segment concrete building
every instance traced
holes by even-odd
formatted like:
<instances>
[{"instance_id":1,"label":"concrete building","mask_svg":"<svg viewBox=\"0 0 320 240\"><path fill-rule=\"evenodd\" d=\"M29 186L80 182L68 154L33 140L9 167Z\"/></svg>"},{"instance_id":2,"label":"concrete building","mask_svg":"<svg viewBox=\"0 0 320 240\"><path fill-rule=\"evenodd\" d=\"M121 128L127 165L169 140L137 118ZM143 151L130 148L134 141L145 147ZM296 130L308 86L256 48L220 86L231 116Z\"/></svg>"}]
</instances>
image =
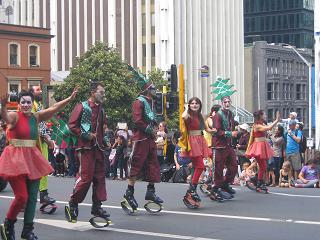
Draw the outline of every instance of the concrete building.
<instances>
[{"instance_id":1,"label":"concrete building","mask_svg":"<svg viewBox=\"0 0 320 240\"><path fill-rule=\"evenodd\" d=\"M24 26L20 26L8 24L0 24L0 50L1 54L0 63L0 95L3 95L7 93L17 93L23 89L27 89L32 86L39 85L44 86L50 83L51 64L50 59L50 42L52 37L50 34L50 29Z\"/></svg>"},{"instance_id":2,"label":"concrete building","mask_svg":"<svg viewBox=\"0 0 320 240\"><path fill-rule=\"evenodd\" d=\"M244 106L243 37L243 2L232 0L173 0L80 0L76 1L60 0L37 0L31 1L15 0L15 20L17 24L50 27L52 36L53 34L51 55L52 71L68 71L75 63L75 58L90 48L95 41L103 41L118 48L124 60L147 73L155 67L160 68L165 71L173 64L184 64L185 69L186 91L186 97L199 96L203 102L205 113L209 111L213 97L210 93L210 85L218 75L228 78L235 84L238 91L233 97L233 104L239 107ZM205 65L209 67L209 78L200 78L200 68Z\"/></svg>"},{"instance_id":3,"label":"concrete building","mask_svg":"<svg viewBox=\"0 0 320 240\"><path fill-rule=\"evenodd\" d=\"M244 25L245 43L251 43L255 41L266 41L269 43L286 43L301 48L308 48L313 49L314 45L313 31L314 3L318 1L310 0L244 0Z\"/></svg>"},{"instance_id":4,"label":"concrete building","mask_svg":"<svg viewBox=\"0 0 320 240\"><path fill-rule=\"evenodd\" d=\"M180 64L184 64L185 68L186 93L188 98L194 96L198 96L202 100L204 113L209 112L214 96L211 95L210 84L215 81L218 75L231 79L230 81L235 84L238 92L233 95L233 104L239 107L244 107L244 71L243 61L244 57L243 46L243 5L242 1L225 0L218 0L186 1L187 0L164 1L160 0L156 2L155 10L156 46L156 65L162 69L167 69L171 63ZM200 68L205 65L209 67L209 78L201 78L200 73Z\"/></svg>"},{"instance_id":5,"label":"concrete building","mask_svg":"<svg viewBox=\"0 0 320 240\"><path fill-rule=\"evenodd\" d=\"M320 94L320 42L320 1L315 1L314 16L314 28L315 48L314 46L315 52L315 115L316 113L315 120L315 129L316 127L315 136L315 145L316 149L320 150Z\"/></svg>"},{"instance_id":6,"label":"concrete building","mask_svg":"<svg viewBox=\"0 0 320 240\"><path fill-rule=\"evenodd\" d=\"M255 42L250 46L246 46L244 51L245 65L245 90L246 94L245 101L245 108L253 112L259 109L265 110L269 122L275 118L276 111L280 111L281 115L285 118L293 111L297 112L298 116L298 120L304 122L307 129L308 127L308 71L308 67L293 50L282 45L268 44L264 41ZM313 62L313 57L311 49L298 49L299 53L308 61Z\"/></svg>"}]
</instances>

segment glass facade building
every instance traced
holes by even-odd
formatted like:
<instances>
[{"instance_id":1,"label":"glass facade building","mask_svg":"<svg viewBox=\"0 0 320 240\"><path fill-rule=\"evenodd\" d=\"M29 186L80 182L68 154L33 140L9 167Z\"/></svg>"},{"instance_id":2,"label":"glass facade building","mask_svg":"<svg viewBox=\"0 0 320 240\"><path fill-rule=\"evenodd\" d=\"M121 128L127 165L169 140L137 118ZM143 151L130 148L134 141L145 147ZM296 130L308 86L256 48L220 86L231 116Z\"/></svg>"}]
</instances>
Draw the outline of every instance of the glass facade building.
<instances>
[{"instance_id":1,"label":"glass facade building","mask_svg":"<svg viewBox=\"0 0 320 240\"><path fill-rule=\"evenodd\" d=\"M313 49L314 45L314 39L313 35L314 27L314 0L244 0L244 39L245 43L251 43L255 41L266 41L269 43L287 43L295 46L298 48L309 48Z\"/></svg>"}]
</instances>

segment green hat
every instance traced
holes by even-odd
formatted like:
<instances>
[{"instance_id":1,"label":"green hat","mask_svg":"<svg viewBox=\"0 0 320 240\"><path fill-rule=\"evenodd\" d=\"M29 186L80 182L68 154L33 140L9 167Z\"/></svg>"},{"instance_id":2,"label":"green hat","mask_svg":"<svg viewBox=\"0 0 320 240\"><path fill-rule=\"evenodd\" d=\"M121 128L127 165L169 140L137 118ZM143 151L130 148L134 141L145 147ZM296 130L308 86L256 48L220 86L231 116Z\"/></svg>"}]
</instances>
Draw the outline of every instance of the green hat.
<instances>
[{"instance_id":1,"label":"green hat","mask_svg":"<svg viewBox=\"0 0 320 240\"><path fill-rule=\"evenodd\" d=\"M215 99L213 100L223 100L223 98L228 97L230 98L231 95L237 91L235 90L230 89L234 86L234 84L230 84L230 85L227 84L230 79L223 79L222 77L218 76L216 82L210 85L213 89L211 93L215 93L216 95Z\"/></svg>"},{"instance_id":2,"label":"green hat","mask_svg":"<svg viewBox=\"0 0 320 240\"><path fill-rule=\"evenodd\" d=\"M144 91L148 89L152 86L154 86L153 84L146 76L139 72L130 65L128 65L128 70L131 71L132 75L132 77L136 82L137 80L138 87L142 90L140 91Z\"/></svg>"}]
</instances>

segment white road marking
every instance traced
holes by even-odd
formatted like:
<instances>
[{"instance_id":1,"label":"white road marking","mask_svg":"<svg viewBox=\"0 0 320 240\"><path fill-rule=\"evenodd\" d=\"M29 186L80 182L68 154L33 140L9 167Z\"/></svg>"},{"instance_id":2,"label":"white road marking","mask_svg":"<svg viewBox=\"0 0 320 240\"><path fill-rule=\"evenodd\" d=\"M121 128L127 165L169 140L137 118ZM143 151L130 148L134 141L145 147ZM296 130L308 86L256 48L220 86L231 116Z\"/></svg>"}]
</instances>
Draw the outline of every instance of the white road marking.
<instances>
[{"instance_id":1,"label":"white road marking","mask_svg":"<svg viewBox=\"0 0 320 240\"><path fill-rule=\"evenodd\" d=\"M154 232L140 231L135 230L125 229L110 227L98 229L93 227L87 222L79 221L76 223L69 223L65 221L61 220L43 219L35 219L35 222L56 227L70 230L81 231L85 231L94 229L95 230L108 231L124 233L141 235L148 236L160 237L174 239L196 240L218 240L220 239L207 238L203 238L191 236L180 235L161 233Z\"/></svg>"},{"instance_id":2,"label":"white road marking","mask_svg":"<svg viewBox=\"0 0 320 240\"><path fill-rule=\"evenodd\" d=\"M213 214L207 213L187 212L181 211L165 210L160 211L163 213L181 215L198 216L203 217L222 218L227 219L246 220L257 221L270 222L291 223L303 224L316 225L320 225L320 222L312 221L295 220L289 219L285 219L267 218L259 217L239 216L235 215ZM102 207L105 207L111 209L123 209L119 206L109 205L102 205ZM8 199L12 199L15 197L9 196L0 196L0 198ZM87 206L91 207L92 204L84 203L80 203L79 205L83 206ZM62 204L66 204L69 202L63 201L56 201L56 203ZM147 211L143 208L138 208L139 211Z\"/></svg>"},{"instance_id":3,"label":"white road marking","mask_svg":"<svg viewBox=\"0 0 320 240\"><path fill-rule=\"evenodd\" d=\"M290 194L285 193L273 192L268 192L271 194L285 196L297 197L310 198L320 198L320 196L306 195Z\"/></svg>"}]
</instances>

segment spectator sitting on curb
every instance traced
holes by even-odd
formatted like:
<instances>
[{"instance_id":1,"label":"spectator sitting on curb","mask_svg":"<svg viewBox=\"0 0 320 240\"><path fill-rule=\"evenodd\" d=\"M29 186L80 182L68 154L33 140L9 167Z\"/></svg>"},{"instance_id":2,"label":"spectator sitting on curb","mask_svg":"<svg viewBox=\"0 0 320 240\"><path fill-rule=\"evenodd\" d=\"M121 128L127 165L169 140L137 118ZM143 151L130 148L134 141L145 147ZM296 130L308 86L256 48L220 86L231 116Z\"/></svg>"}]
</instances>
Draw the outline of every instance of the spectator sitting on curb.
<instances>
[{"instance_id":1,"label":"spectator sitting on curb","mask_svg":"<svg viewBox=\"0 0 320 240\"><path fill-rule=\"evenodd\" d=\"M317 167L318 161L314 159L312 160L308 160L307 164L302 168L300 173L298 177L300 178L296 180L295 188L308 188L319 187L319 176L318 165Z\"/></svg>"}]
</instances>

